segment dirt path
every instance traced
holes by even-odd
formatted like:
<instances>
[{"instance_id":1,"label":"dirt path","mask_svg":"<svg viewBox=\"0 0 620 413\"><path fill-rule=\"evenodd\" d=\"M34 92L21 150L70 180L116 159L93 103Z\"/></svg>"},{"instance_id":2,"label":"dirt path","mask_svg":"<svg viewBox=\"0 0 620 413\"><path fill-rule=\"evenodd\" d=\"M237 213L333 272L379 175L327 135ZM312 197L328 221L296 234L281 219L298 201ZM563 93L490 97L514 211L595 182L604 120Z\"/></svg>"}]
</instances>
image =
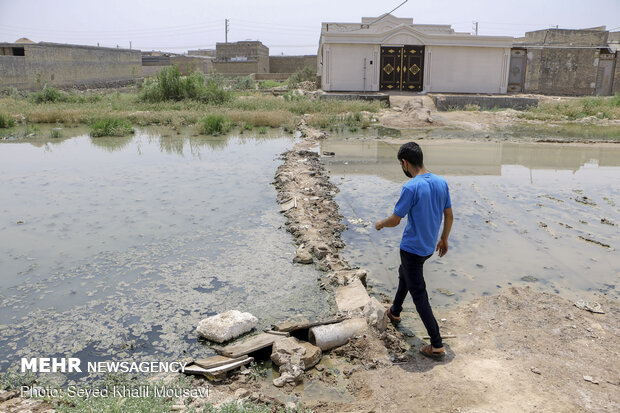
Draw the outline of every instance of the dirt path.
<instances>
[{"instance_id":1,"label":"dirt path","mask_svg":"<svg viewBox=\"0 0 620 413\"><path fill-rule=\"evenodd\" d=\"M601 299L605 314L595 314L576 308L573 303L555 295L540 293L528 288L520 289L512 288L499 295L481 298L470 304L450 311L441 331L455 334L455 338L447 339L448 355L444 361L433 361L416 353L421 341L417 338L407 340L413 345L406 353L403 361L389 367L363 368L351 374L348 380L348 388L357 401L350 403L316 403L309 406L320 412L374 412L433 411L484 412L533 411L541 412L616 411L620 408L620 307L619 303ZM395 342L387 347L397 353L400 343ZM392 331L388 334L402 337L399 331ZM371 359L376 356L370 353L362 361Z\"/></svg>"}]
</instances>

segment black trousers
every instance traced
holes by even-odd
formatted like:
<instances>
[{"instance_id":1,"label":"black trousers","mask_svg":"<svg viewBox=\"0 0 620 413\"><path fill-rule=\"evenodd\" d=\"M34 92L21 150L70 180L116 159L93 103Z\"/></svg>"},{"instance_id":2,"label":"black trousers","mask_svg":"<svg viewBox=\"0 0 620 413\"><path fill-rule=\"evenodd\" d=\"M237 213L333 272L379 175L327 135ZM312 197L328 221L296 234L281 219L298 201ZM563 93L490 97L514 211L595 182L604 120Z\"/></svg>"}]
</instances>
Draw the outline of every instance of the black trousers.
<instances>
[{"instance_id":1,"label":"black trousers","mask_svg":"<svg viewBox=\"0 0 620 413\"><path fill-rule=\"evenodd\" d=\"M402 305L409 291L411 295L417 311L430 337L431 345L436 348L443 347L438 325L431 308L423 275L423 268L424 262L433 254L423 257L400 249L401 264L399 270L399 282L398 287L393 304L390 310L393 315L399 316L402 310Z\"/></svg>"}]
</instances>

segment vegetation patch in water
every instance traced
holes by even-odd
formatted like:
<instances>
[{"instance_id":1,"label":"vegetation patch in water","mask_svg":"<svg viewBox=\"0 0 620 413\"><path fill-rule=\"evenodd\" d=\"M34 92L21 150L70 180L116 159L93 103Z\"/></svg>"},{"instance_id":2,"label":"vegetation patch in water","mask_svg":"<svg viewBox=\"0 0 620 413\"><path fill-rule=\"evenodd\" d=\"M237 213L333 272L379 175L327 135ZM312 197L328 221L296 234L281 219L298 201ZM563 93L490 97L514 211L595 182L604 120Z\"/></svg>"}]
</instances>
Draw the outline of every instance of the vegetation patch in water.
<instances>
[{"instance_id":1,"label":"vegetation patch in water","mask_svg":"<svg viewBox=\"0 0 620 413\"><path fill-rule=\"evenodd\" d=\"M231 123L228 118L222 115L218 114L210 114L200 120L200 127L201 133L207 135L211 135L215 136L227 133L231 127Z\"/></svg>"},{"instance_id":2,"label":"vegetation patch in water","mask_svg":"<svg viewBox=\"0 0 620 413\"><path fill-rule=\"evenodd\" d=\"M94 137L111 136L115 136L119 137L128 135L134 132L131 122L125 119L117 118L103 118L93 122L91 126L90 136Z\"/></svg>"}]
</instances>

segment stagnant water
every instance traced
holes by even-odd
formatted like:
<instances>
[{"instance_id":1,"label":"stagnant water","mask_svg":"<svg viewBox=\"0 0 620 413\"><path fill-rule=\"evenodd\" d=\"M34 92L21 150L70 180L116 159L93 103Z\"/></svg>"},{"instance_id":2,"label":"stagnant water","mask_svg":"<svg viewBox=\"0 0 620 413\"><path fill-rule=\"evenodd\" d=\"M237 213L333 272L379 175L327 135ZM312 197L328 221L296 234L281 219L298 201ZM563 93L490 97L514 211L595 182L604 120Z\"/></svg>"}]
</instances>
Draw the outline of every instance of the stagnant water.
<instances>
[{"instance_id":1,"label":"stagnant water","mask_svg":"<svg viewBox=\"0 0 620 413\"><path fill-rule=\"evenodd\" d=\"M313 319L333 313L327 295L318 288L316 269L292 263L295 247L285 228L272 183L280 154L293 145L293 140L280 134L215 138L191 136L161 136L157 130L143 131L126 138L91 138L86 135L56 140L39 139L0 143L0 197L0 372L18 367L20 357L78 356L83 361L175 361L182 357L203 357L213 352L209 346L197 340L195 328L200 318L231 309L249 311L259 318L258 330L298 313Z\"/></svg>"},{"instance_id":2,"label":"stagnant water","mask_svg":"<svg viewBox=\"0 0 620 413\"><path fill-rule=\"evenodd\" d=\"M528 285L544 291L556 292L570 299L595 299L596 294L620 296L620 230L620 144L542 144L503 142L421 141L426 165L431 172L445 176L450 187L455 219L449 243L450 251L443 259L434 255L425 266L425 279L434 306L444 307L496 292L503 288ZM343 253L347 260L370 270L369 282L375 291L392 297L397 287L398 248L405 222L396 228L386 228L378 232L373 229L376 220L390 215L406 179L396 159L397 150L405 140L349 139L336 136L321 144L321 152L335 152L335 157L323 157L334 181L340 189L337 199L348 228L342 235L347 245ZM413 308L409 298L406 305Z\"/></svg>"}]
</instances>

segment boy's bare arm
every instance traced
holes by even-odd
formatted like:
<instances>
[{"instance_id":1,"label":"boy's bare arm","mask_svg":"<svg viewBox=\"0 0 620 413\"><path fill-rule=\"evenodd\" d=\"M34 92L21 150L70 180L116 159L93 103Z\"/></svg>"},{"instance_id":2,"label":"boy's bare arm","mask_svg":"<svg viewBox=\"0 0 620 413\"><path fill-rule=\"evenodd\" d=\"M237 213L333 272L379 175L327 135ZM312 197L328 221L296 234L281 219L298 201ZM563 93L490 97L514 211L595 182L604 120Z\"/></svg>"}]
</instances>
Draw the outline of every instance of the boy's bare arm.
<instances>
[{"instance_id":1,"label":"boy's bare arm","mask_svg":"<svg viewBox=\"0 0 620 413\"><path fill-rule=\"evenodd\" d=\"M382 220L380 220L376 221L375 226L375 230L380 230L385 227L394 227L400 224L401 218L395 214L392 214L391 216Z\"/></svg>"},{"instance_id":2,"label":"boy's bare arm","mask_svg":"<svg viewBox=\"0 0 620 413\"><path fill-rule=\"evenodd\" d=\"M442 233L439 241L435 250L439 252L439 256L442 257L448 252L448 239L450 231L452 226L453 220L453 214L451 208L444 209L444 224Z\"/></svg>"}]
</instances>

